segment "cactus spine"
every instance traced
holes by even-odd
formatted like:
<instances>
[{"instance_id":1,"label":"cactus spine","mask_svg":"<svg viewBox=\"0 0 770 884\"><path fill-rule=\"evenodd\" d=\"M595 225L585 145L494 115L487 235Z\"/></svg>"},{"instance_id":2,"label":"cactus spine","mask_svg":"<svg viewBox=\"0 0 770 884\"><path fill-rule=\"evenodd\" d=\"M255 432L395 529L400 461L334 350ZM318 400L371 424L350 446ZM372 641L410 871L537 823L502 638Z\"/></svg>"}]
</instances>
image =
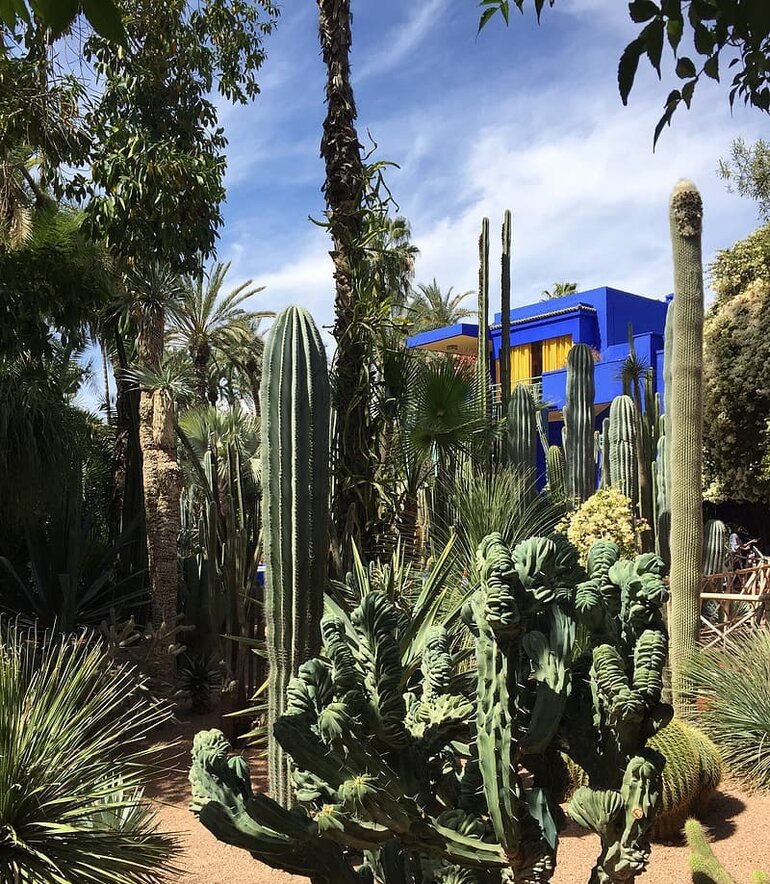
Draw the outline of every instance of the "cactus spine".
<instances>
[{"instance_id":1,"label":"cactus spine","mask_svg":"<svg viewBox=\"0 0 770 884\"><path fill-rule=\"evenodd\" d=\"M269 679L268 745L270 789L276 800L285 807L291 804L288 761L272 730L277 720L284 714L287 686L303 662L318 654L328 545L330 387L325 352L317 329L308 311L292 306L278 314L265 347L261 391L262 415L262 464L264 547L266 566L265 608Z\"/></svg>"},{"instance_id":2,"label":"cactus spine","mask_svg":"<svg viewBox=\"0 0 770 884\"><path fill-rule=\"evenodd\" d=\"M489 220L485 217L482 222L482 228L479 240L479 279L478 302L478 343L476 373L477 400L480 414L486 419L490 414L490 382L488 310L489 306Z\"/></svg>"},{"instance_id":3,"label":"cactus spine","mask_svg":"<svg viewBox=\"0 0 770 884\"><path fill-rule=\"evenodd\" d=\"M633 399L624 395L613 398L610 409L609 426L609 453L611 485L616 488L625 496L630 499L634 508L634 512L638 514L639 494L637 446L637 414Z\"/></svg>"},{"instance_id":4,"label":"cactus spine","mask_svg":"<svg viewBox=\"0 0 770 884\"><path fill-rule=\"evenodd\" d=\"M703 335L704 295L701 243L702 223L702 200L692 182L682 181L674 188L670 204L675 290L673 305L675 333L671 347L671 380L669 434L671 530L671 644L672 690L675 708L681 712L687 705L688 685L683 675L683 667L695 650L699 634L700 596L703 547L702 498L702 435Z\"/></svg>"},{"instance_id":5,"label":"cactus spine","mask_svg":"<svg viewBox=\"0 0 770 884\"><path fill-rule=\"evenodd\" d=\"M534 402L527 386L519 384L514 389L508 409L507 430L509 463L523 471L532 482L533 491L534 487L536 464L536 418Z\"/></svg>"},{"instance_id":6,"label":"cactus spine","mask_svg":"<svg viewBox=\"0 0 770 884\"><path fill-rule=\"evenodd\" d=\"M594 361L591 349L585 344L577 344L570 349L567 360L567 380L566 403L564 411L565 427L565 451L567 470L567 492L570 497L583 502L595 492L596 476L595 478L593 410L595 392L594 379Z\"/></svg>"},{"instance_id":7,"label":"cactus spine","mask_svg":"<svg viewBox=\"0 0 770 884\"><path fill-rule=\"evenodd\" d=\"M502 242L501 273L501 335L500 368L501 399L503 414L507 414L511 393L510 337L511 259L511 210L505 210L501 236Z\"/></svg>"}]
</instances>

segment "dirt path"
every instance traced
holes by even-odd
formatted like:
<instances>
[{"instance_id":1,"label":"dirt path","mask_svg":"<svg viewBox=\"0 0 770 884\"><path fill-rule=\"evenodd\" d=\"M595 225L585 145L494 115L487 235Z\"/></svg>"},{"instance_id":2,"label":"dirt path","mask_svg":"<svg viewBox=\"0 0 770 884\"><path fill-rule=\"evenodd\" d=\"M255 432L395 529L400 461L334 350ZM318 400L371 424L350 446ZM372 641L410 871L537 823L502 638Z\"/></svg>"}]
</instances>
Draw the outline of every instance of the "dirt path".
<instances>
[{"instance_id":1,"label":"dirt path","mask_svg":"<svg viewBox=\"0 0 770 884\"><path fill-rule=\"evenodd\" d=\"M218 842L192 815L188 808L190 794L187 775L191 734L200 729L217 725L213 718L199 718L183 727L183 743L177 763L157 786L154 796L158 802L158 821L162 829L180 834L182 853L178 862L184 873L176 880L187 884L286 884L308 880L271 869L253 860L247 852ZM715 797L704 820L712 836L716 854L739 883L747 883L754 868L770 871L770 838L768 832L770 817L770 795L747 795L738 788L728 785ZM562 836L559 848L559 865L552 884L584 884L599 850L598 838L571 824ZM648 871L641 880L654 884L688 884L691 880L687 863L688 850L683 845L653 845L652 859Z\"/></svg>"}]
</instances>

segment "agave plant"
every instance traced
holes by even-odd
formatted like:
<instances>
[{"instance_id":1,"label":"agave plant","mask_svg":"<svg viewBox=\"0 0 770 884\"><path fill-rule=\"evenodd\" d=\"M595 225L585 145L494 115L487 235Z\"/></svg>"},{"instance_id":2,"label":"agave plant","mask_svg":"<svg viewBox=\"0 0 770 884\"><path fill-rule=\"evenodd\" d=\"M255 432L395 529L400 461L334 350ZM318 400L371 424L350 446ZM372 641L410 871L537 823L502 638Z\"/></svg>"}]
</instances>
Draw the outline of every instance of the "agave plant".
<instances>
[{"instance_id":1,"label":"agave plant","mask_svg":"<svg viewBox=\"0 0 770 884\"><path fill-rule=\"evenodd\" d=\"M764 626L735 637L728 648L702 650L689 662L688 673L699 701L694 712L696 723L718 746L725 762L733 774L755 787L770 789L770 628Z\"/></svg>"},{"instance_id":2,"label":"agave plant","mask_svg":"<svg viewBox=\"0 0 770 884\"><path fill-rule=\"evenodd\" d=\"M156 830L150 810L141 795L159 764L160 748L146 749L147 735L170 718L169 709L148 699L133 668L111 666L100 645L80 639L61 637L49 641L47 636L0 623L0 861L0 880L62 884L76 881L85 884L150 884L167 879L176 849L173 838Z\"/></svg>"}]
</instances>

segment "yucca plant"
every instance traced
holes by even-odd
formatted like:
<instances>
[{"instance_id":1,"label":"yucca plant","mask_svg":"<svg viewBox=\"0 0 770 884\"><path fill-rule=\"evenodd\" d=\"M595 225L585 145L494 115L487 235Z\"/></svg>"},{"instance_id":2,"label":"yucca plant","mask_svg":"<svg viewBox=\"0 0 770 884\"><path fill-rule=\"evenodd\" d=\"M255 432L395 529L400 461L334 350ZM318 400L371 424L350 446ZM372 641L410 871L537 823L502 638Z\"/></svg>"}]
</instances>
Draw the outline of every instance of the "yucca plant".
<instances>
[{"instance_id":1,"label":"yucca plant","mask_svg":"<svg viewBox=\"0 0 770 884\"><path fill-rule=\"evenodd\" d=\"M770 628L765 626L735 637L727 648L704 650L694 656L687 669L688 678L692 679L694 694L699 700L693 713L698 726L714 740L732 773L754 787L770 789Z\"/></svg>"},{"instance_id":2,"label":"yucca plant","mask_svg":"<svg viewBox=\"0 0 770 884\"><path fill-rule=\"evenodd\" d=\"M0 881L42 884L150 884L168 879L176 849L173 838L156 830L150 809L142 799L142 791L159 765L159 748L147 749L145 739L152 730L169 719L168 707L153 703L141 688L134 668L113 666L100 645L78 637L50 637L6 622L0 625Z\"/></svg>"}]
</instances>

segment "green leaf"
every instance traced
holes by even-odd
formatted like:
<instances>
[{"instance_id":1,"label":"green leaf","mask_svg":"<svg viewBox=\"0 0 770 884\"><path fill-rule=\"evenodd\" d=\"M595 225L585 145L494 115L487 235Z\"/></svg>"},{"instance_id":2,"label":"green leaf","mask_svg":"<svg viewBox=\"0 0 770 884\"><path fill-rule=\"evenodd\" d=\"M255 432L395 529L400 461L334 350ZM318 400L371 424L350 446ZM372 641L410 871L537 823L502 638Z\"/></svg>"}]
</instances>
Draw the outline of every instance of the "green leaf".
<instances>
[{"instance_id":1,"label":"green leaf","mask_svg":"<svg viewBox=\"0 0 770 884\"><path fill-rule=\"evenodd\" d=\"M24 0L0 0L0 19L9 29L13 29L17 20L21 20L28 24L30 23L30 16Z\"/></svg>"},{"instance_id":2,"label":"green leaf","mask_svg":"<svg viewBox=\"0 0 770 884\"><path fill-rule=\"evenodd\" d=\"M641 36L630 43L625 49L620 59L618 71L618 84L621 97L623 104L627 104L629 94L633 85L640 57L644 50L644 43Z\"/></svg>"},{"instance_id":3,"label":"green leaf","mask_svg":"<svg viewBox=\"0 0 770 884\"><path fill-rule=\"evenodd\" d=\"M664 39L664 24L663 19L657 19L646 26L640 37L645 38L645 46L648 59L660 78L661 74L661 61Z\"/></svg>"},{"instance_id":4,"label":"green leaf","mask_svg":"<svg viewBox=\"0 0 770 884\"><path fill-rule=\"evenodd\" d=\"M669 43L672 49L676 51L682 38L683 30L683 19L681 17L670 17L666 25L666 30Z\"/></svg>"},{"instance_id":5,"label":"green leaf","mask_svg":"<svg viewBox=\"0 0 770 884\"><path fill-rule=\"evenodd\" d=\"M718 54L715 54L704 63L704 73L709 77L719 82L719 58Z\"/></svg>"},{"instance_id":6,"label":"green leaf","mask_svg":"<svg viewBox=\"0 0 770 884\"><path fill-rule=\"evenodd\" d=\"M711 29L701 24L694 26L694 39L695 47L700 55L711 55L714 49L715 43L715 39Z\"/></svg>"},{"instance_id":7,"label":"green leaf","mask_svg":"<svg viewBox=\"0 0 770 884\"><path fill-rule=\"evenodd\" d=\"M683 85L681 93L683 102L689 110L691 103L697 80L691 80Z\"/></svg>"},{"instance_id":8,"label":"green leaf","mask_svg":"<svg viewBox=\"0 0 770 884\"><path fill-rule=\"evenodd\" d=\"M686 79L696 77L696 69L694 64L690 58L683 56L677 61L676 68L676 75L681 79Z\"/></svg>"},{"instance_id":9,"label":"green leaf","mask_svg":"<svg viewBox=\"0 0 770 884\"><path fill-rule=\"evenodd\" d=\"M633 0L629 4L629 13L632 20L637 23L641 23L649 20L659 15L661 11L657 4L651 0Z\"/></svg>"},{"instance_id":10,"label":"green leaf","mask_svg":"<svg viewBox=\"0 0 770 884\"><path fill-rule=\"evenodd\" d=\"M125 44L126 38L122 17L113 0L82 0L82 8L87 19L97 33L108 40Z\"/></svg>"},{"instance_id":11,"label":"green leaf","mask_svg":"<svg viewBox=\"0 0 770 884\"><path fill-rule=\"evenodd\" d=\"M54 36L59 36L70 26L77 16L79 9L79 0L32 0L32 6L44 25L49 28Z\"/></svg>"}]
</instances>

